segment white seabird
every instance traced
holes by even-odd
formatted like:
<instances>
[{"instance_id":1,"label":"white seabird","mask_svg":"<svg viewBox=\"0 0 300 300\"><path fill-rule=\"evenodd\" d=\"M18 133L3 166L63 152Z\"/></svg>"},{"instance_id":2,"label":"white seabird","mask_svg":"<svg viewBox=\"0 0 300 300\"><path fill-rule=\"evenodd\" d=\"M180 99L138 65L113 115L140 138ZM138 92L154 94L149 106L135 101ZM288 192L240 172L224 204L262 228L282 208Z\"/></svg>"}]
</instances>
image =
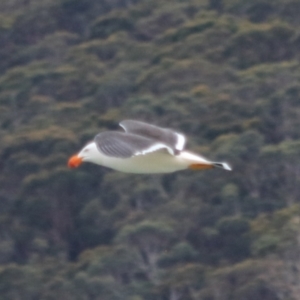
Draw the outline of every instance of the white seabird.
<instances>
[{"instance_id":1,"label":"white seabird","mask_svg":"<svg viewBox=\"0 0 300 300\"><path fill-rule=\"evenodd\" d=\"M125 132L112 131L102 132L95 136L94 140L86 145L78 154L74 155L69 159L68 165L71 169L77 167L83 162L90 162L122 172L146 174L155 173L169 173L186 169L199 170L215 168L216 167L231 171L231 167L225 162L212 162L201 156L184 150L186 139L182 134L170 129L164 128L138 121L132 120L124 120L119 125L123 128Z\"/></svg>"}]
</instances>

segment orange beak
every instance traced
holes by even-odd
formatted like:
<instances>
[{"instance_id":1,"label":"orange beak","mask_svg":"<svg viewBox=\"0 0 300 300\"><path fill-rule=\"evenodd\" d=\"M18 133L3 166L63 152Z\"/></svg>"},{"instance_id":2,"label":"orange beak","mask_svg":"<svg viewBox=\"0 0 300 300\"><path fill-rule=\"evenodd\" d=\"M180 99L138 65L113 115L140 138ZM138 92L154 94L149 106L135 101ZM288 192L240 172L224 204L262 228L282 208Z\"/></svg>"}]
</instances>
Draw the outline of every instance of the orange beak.
<instances>
[{"instance_id":1,"label":"orange beak","mask_svg":"<svg viewBox=\"0 0 300 300\"><path fill-rule=\"evenodd\" d=\"M68 163L68 167L71 168L75 168L79 166L82 162L82 157L81 159L78 155L74 155L69 159Z\"/></svg>"}]
</instances>

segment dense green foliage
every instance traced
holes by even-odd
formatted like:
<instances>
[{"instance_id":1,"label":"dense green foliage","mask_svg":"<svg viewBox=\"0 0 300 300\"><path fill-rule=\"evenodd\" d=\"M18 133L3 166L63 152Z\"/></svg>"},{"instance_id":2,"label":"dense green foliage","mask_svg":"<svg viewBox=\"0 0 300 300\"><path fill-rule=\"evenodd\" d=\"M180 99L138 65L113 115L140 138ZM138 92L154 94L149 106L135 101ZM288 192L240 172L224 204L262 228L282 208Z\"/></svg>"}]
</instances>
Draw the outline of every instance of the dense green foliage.
<instances>
[{"instance_id":1,"label":"dense green foliage","mask_svg":"<svg viewBox=\"0 0 300 300\"><path fill-rule=\"evenodd\" d=\"M300 0L294 0L66 0L1 0L0 5L0 202L0 298L6 300L66 300L73 299L130 300L276 300L299 299L300 151ZM100 130L117 129L118 121L133 118L177 129L189 136L188 147L212 159L230 161L234 172L218 170L203 172L185 171L167 175L140 175L122 174L87 163L77 170L67 170L66 161Z\"/></svg>"}]
</instances>

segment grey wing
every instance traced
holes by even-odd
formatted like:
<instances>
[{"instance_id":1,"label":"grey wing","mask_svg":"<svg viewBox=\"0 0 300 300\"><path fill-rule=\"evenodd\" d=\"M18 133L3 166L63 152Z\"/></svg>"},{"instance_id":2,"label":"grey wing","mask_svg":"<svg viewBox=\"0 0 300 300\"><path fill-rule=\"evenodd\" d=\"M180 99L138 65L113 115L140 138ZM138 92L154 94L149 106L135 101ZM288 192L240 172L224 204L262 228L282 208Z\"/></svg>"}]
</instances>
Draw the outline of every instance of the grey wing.
<instances>
[{"instance_id":1,"label":"grey wing","mask_svg":"<svg viewBox=\"0 0 300 300\"><path fill-rule=\"evenodd\" d=\"M142 155L164 149L170 152L171 150L168 146L162 143L156 141L152 139L133 134L128 133L116 132L104 132L97 135L94 139L95 142L99 151L106 155L111 157L122 158L127 158L139 155Z\"/></svg>"},{"instance_id":2,"label":"grey wing","mask_svg":"<svg viewBox=\"0 0 300 300\"><path fill-rule=\"evenodd\" d=\"M154 139L167 145L174 150L172 154L176 154L178 152L183 150L185 146L185 136L181 134L170 129L160 127L146 123L138 121L132 120L124 120L119 124L126 132L135 134Z\"/></svg>"}]
</instances>

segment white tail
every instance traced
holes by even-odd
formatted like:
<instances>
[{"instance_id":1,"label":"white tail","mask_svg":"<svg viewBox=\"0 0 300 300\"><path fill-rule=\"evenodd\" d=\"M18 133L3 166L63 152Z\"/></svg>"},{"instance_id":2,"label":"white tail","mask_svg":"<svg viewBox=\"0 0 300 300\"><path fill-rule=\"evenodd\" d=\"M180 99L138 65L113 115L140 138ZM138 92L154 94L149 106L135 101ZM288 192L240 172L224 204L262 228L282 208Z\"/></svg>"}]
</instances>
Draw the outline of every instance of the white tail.
<instances>
[{"instance_id":1,"label":"white tail","mask_svg":"<svg viewBox=\"0 0 300 300\"><path fill-rule=\"evenodd\" d=\"M224 162L215 162L212 164L216 167L220 168L230 171L233 169L229 166L230 165Z\"/></svg>"}]
</instances>

